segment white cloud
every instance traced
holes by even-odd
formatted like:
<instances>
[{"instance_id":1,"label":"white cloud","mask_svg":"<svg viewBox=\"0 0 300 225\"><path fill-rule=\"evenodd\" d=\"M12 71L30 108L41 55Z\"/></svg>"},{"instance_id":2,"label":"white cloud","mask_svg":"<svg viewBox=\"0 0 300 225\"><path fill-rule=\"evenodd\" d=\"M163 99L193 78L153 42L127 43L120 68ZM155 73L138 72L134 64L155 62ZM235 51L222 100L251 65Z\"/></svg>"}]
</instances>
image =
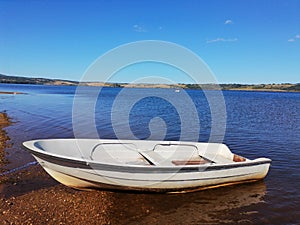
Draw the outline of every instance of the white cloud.
<instances>
[{"instance_id":1,"label":"white cloud","mask_svg":"<svg viewBox=\"0 0 300 225\"><path fill-rule=\"evenodd\" d=\"M233 21L231 20L227 20L223 23L226 25L233 24Z\"/></svg>"},{"instance_id":2,"label":"white cloud","mask_svg":"<svg viewBox=\"0 0 300 225\"><path fill-rule=\"evenodd\" d=\"M207 40L206 43L222 42L235 42L239 40L236 38L231 38L227 39L223 38L215 38L217 39Z\"/></svg>"},{"instance_id":3,"label":"white cloud","mask_svg":"<svg viewBox=\"0 0 300 225\"><path fill-rule=\"evenodd\" d=\"M298 35L300 34L296 35L292 38L288 39L288 42L296 42L298 38L299 39L300 39L300 35Z\"/></svg>"},{"instance_id":4,"label":"white cloud","mask_svg":"<svg viewBox=\"0 0 300 225\"><path fill-rule=\"evenodd\" d=\"M133 30L136 32L147 32L147 31L144 26L136 24L134 25L133 26Z\"/></svg>"}]
</instances>

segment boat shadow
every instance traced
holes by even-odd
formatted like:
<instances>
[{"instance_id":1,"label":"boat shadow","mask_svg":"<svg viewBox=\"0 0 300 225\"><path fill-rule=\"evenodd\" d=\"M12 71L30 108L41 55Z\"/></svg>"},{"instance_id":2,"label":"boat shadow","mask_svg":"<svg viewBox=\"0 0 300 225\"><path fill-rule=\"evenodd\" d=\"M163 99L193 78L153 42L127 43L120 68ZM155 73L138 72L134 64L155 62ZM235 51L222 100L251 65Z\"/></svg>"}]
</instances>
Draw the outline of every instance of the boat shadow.
<instances>
[{"instance_id":1,"label":"boat shadow","mask_svg":"<svg viewBox=\"0 0 300 225\"><path fill-rule=\"evenodd\" d=\"M106 192L103 200L109 201L110 206L109 211L104 211L107 217L107 221L111 221L112 224L197 224L214 223L218 224L223 221L236 222L241 218L232 216L233 211L240 212L241 208L246 208L250 206L254 206L254 208L259 204L264 202L264 197L266 193L266 184L262 181L253 183L242 184L214 189L203 190L196 192L181 194L151 194L147 193L137 194L136 193ZM254 211L250 209L251 214Z\"/></svg>"}]
</instances>

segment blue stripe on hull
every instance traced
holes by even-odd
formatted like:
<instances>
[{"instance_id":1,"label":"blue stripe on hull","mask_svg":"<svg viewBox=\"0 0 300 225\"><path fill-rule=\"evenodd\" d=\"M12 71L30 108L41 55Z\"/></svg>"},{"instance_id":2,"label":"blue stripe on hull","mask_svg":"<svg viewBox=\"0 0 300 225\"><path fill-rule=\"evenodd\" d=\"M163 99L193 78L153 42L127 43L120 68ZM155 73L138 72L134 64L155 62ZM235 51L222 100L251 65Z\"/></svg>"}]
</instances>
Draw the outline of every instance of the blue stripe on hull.
<instances>
[{"instance_id":1,"label":"blue stripe on hull","mask_svg":"<svg viewBox=\"0 0 300 225\"><path fill-rule=\"evenodd\" d=\"M54 164L67 167L71 167L83 169L87 169L102 170L118 172L137 173L183 173L198 172L217 171L221 170L237 168L246 167L250 167L265 164L270 164L271 160L267 159L263 161L258 161L239 163L235 163L223 165L215 165L210 164L206 166L207 165L195 166L184 166L180 167L180 166L169 167L149 166L145 166L117 165L113 165L105 164L101 163L89 162L82 160L76 160L49 155L41 153L28 149L30 153L41 159Z\"/></svg>"}]
</instances>

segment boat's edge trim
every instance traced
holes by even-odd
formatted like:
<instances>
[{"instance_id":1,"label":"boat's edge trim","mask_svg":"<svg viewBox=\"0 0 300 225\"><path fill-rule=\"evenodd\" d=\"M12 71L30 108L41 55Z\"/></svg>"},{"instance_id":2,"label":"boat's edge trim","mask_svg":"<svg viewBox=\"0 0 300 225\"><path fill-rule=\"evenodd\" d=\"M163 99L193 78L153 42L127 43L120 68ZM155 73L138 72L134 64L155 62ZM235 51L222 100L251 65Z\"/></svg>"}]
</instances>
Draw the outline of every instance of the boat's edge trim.
<instances>
[{"instance_id":1,"label":"boat's edge trim","mask_svg":"<svg viewBox=\"0 0 300 225\"><path fill-rule=\"evenodd\" d=\"M113 171L120 172L138 173L151 172L156 173L158 172L163 173L178 172L183 173L187 172L214 171L237 168L255 166L263 164L270 164L272 160L265 158L260 160L248 162L235 163L229 164L212 165L188 166L170 166L166 167L158 166L150 166L144 167L146 166L130 165L118 165L108 164L93 162L81 159L77 160L63 157L59 157L54 155L46 154L40 151L36 151L29 148L25 146L28 151L35 156L43 160L56 164L63 166L70 167L74 167L84 169L97 169Z\"/></svg>"}]
</instances>

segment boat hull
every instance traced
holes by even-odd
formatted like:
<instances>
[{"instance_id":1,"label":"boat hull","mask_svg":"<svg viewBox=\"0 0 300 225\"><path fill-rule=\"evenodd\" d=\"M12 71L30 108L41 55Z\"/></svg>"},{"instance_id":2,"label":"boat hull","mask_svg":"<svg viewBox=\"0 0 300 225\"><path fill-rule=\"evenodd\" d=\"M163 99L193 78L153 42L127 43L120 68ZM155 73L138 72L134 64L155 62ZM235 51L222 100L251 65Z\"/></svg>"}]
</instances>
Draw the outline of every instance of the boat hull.
<instances>
[{"instance_id":1,"label":"boat hull","mask_svg":"<svg viewBox=\"0 0 300 225\"><path fill-rule=\"evenodd\" d=\"M50 175L59 182L67 186L78 189L93 189L97 188L104 189L132 190L141 191L164 192L177 192L203 189L246 182L261 180L267 175L271 161L265 158L261 158L244 162L237 162L228 164L169 166L156 166L126 165L108 164L84 160L80 160L48 154L46 152L36 151L30 148L27 148L45 170Z\"/></svg>"},{"instance_id":2,"label":"boat hull","mask_svg":"<svg viewBox=\"0 0 300 225\"><path fill-rule=\"evenodd\" d=\"M164 167L148 168L133 167L128 170L128 167L122 168L122 166L109 166L100 164L88 165L88 164L79 166L71 162L61 161L58 159L49 160L35 156L37 160L46 171L50 175L59 182L67 186L79 189L93 189L97 188L104 189L135 190L161 192L168 192L181 191L193 189L203 189L238 183L261 180L265 177L268 172L270 163L263 159L259 161L246 165L236 165L230 169L230 165L216 166L214 168L202 167L194 167L168 168Z\"/></svg>"}]
</instances>

